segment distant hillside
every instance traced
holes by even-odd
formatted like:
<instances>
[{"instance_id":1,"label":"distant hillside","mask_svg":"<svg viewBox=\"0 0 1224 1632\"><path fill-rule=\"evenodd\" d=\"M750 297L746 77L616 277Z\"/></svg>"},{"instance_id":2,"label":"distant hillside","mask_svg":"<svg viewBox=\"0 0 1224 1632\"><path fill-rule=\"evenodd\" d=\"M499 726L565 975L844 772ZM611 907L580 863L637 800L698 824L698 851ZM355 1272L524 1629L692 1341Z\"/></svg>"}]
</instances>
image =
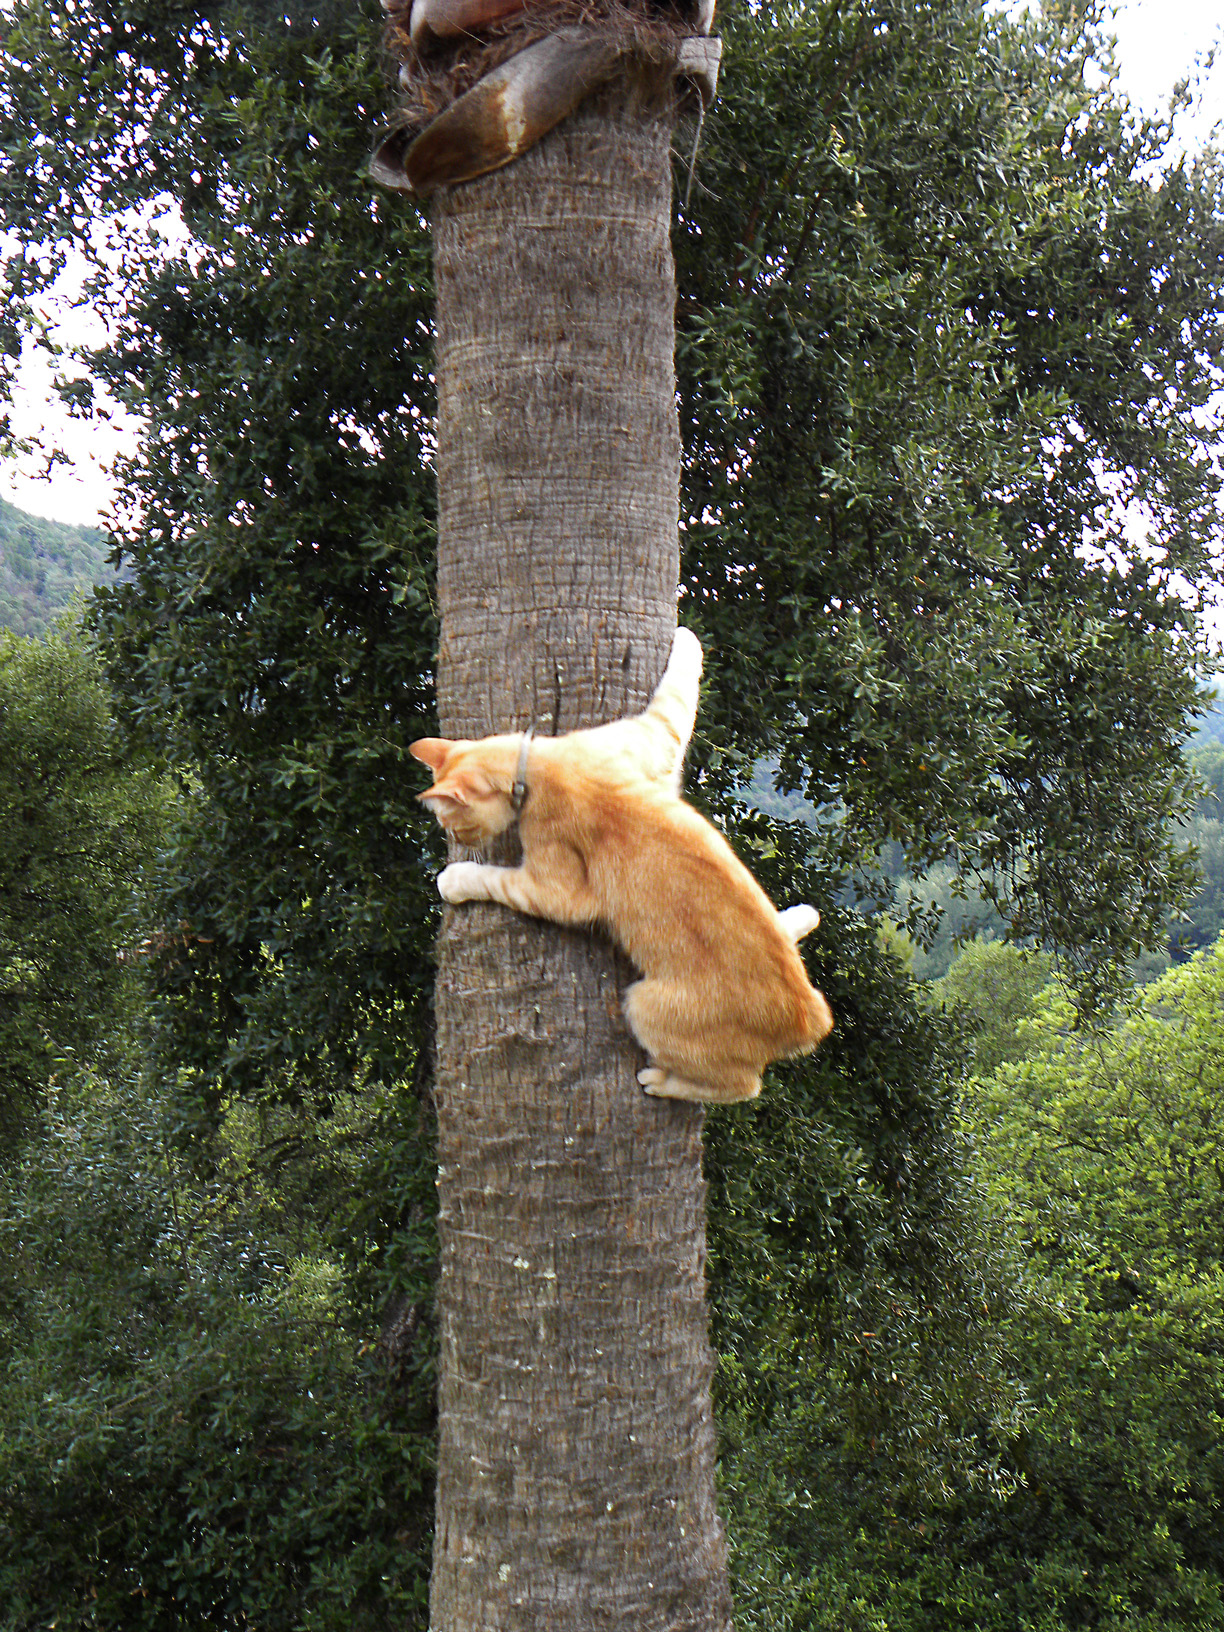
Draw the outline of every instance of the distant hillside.
<instances>
[{"instance_id":1,"label":"distant hillside","mask_svg":"<svg viewBox=\"0 0 1224 1632\"><path fill-rule=\"evenodd\" d=\"M1220 694L1222 689L1212 676L1213 684L1212 689L1217 692L1216 698L1209 706L1209 711L1197 719L1195 736L1190 743L1191 749L1206 741L1224 744L1224 703L1221 699Z\"/></svg>"},{"instance_id":2,"label":"distant hillside","mask_svg":"<svg viewBox=\"0 0 1224 1632\"><path fill-rule=\"evenodd\" d=\"M65 525L35 517L0 499L0 627L24 635L43 635L76 593L113 579L113 571L107 564L109 545L106 536L100 529Z\"/></svg>"}]
</instances>

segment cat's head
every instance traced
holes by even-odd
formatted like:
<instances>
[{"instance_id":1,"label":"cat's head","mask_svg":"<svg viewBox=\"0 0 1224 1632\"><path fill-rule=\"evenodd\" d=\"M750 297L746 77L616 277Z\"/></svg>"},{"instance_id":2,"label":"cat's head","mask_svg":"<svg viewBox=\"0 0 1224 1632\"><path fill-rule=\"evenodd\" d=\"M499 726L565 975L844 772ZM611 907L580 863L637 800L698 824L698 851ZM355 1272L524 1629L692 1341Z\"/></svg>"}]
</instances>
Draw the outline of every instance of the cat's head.
<instances>
[{"instance_id":1,"label":"cat's head","mask_svg":"<svg viewBox=\"0 0 1224 1632\"><path fill-rule=\"evenodd\" d=\"M435 814L440 824L462 844L477 849L512 825L517 816L510 797L518 740L489 739L479 742L421 739L409 745L411 754L434 770L434 784L416 797Z\"/></svg>"}]
</instances>

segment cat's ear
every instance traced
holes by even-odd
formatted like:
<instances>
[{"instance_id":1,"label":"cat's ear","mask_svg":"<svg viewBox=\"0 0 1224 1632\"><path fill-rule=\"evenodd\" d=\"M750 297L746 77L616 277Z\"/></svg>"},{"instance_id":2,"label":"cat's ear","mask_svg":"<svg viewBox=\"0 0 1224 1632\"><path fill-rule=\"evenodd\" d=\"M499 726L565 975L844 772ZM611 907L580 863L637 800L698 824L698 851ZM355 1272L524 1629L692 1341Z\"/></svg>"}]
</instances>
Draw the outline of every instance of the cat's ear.
<instances>
[{"instance_id":1,"label":"cat's ear","mask_svg":"<svg viewBox=\"0 0 1224 1632\"><path fill-rule=\"evenodd\" d=\"M463 830L459 824L465 824L469 831L475 819L478 829L485 824L472 809L474 802L487 799L496 792L494 785L483 772L472 768L461 768L441 777L428 789L417 795L417 799L429 809L445 829ZM495 824L489 831L498 831Z\"/></svg>"},{"instance_id":2,"label":"cat's ear","mask_svg":"<svg viewBox=\"0 0 1224 1632\"><path fill-rule=\"evenodd\" d=\"M444 792L436 788L432 788L416 796L437 819L442 826L447 827L467 804L466 798L456 797L454 790Z\"/></svg>"},{"instance_id":3,"label":"cat's ear","mask_svg":"<svg viewBox=\"0 0 1224 1632\"><path fill-rule=\"evenodd\" d=\"M457 804L468 806L475 800L487 799L496 792L495 784L483 770L475 766L461 765L444 777L436 781L434 786L418 797L425 798L431 795L443 794Z\"/></svg>"},{"instance_id":4,"label":"cat's ear","mask_svg":"<svg viewBox=\"0 0 1224 1632\"><path fill-rule=\"evenodd\" d=\"M438 813L444 808L467 807L475 800L488 798L496 791L494 783L480 770L471 768L461 768L438 781L431 787L416 797Z\"/></svg>"},{"instance_id":5,"label":"cat's ear","mask_svg":"<svg viewBox=\"0 0 1224 1632\"><path fill-rule=\"evenodd\" d=\"M445 739L426 738L415 741L408 747L411 755L429 766L436 772L442 768L454 745Z\"/></svg>"}]
</instances>

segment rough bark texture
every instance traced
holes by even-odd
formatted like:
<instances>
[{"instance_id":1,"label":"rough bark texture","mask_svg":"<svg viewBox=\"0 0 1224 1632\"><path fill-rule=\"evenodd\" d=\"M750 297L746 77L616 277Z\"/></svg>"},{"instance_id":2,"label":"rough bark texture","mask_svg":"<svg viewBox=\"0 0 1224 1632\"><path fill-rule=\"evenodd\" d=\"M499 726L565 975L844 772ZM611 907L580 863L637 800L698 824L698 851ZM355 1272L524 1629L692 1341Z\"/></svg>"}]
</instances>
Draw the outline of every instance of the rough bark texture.
<instances>
[{"instance_id":1,"label":"rough bark texture","mask_svg":"<svg viewBox=\"0 0 1224 1632\"><path fill-rule=\"evenodd\" d=\"M608 943L485 906L447 911L438 983L442 1374L437 1527L432 1602L434 1632L506 1632L541 1628L726 1631L730 1624L724 1537L716 1510L704 1286L705 1250L700 1108L646 1098L634 1079L642 1058L620 1015L619 994L633 974ZM542 733L598 723L643 706L663 670L675 622L679 445L674 403L669 124L640 88L619 87L583 108L515 166L440 195L433 206L438 291L440 710L445 735L473 737L536 722Z\"/></svg>"}]
</instances>

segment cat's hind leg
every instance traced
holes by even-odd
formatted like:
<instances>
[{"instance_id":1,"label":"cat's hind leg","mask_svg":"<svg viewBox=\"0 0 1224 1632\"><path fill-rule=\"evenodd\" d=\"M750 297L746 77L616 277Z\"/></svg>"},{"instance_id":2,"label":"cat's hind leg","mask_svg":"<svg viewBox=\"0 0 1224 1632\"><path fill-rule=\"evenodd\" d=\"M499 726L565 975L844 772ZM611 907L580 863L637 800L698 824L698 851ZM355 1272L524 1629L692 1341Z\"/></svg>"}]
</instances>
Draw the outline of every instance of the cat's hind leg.
<instances>
[{"instance_id":1,"label":"cat's hind leg","mask_svg":"<svg viewBox=\"0 0 1224 1632\"><path fill-rule=\"evenodd\" d=\"M755 1097L760 1091L760 1068L765 1055L746 1053L734 1032L711 1022L708 1014L696 1012L690 995L680 985L646 977L628 987L621 1005L632 1032L654 1062L638 1073L638 1081L652 1096L726 1103Z\"/></svg>"},{"instance_id":2,"label":"cat's hind leg","mask_svg":"<svg viewBox=\"0 0 1224 1632\"><path fill-rule=\"evenodd\" d=\"M759 1076L751 1080L751 1084L733 1090L717 1088L709 1084L694 1083L663 1067L652 1066L641 1069L636 1077L649 1096L699 1102L729 1103L756 1097L760 1093L761 1083Z\"/></svg>"}]
</instances>

